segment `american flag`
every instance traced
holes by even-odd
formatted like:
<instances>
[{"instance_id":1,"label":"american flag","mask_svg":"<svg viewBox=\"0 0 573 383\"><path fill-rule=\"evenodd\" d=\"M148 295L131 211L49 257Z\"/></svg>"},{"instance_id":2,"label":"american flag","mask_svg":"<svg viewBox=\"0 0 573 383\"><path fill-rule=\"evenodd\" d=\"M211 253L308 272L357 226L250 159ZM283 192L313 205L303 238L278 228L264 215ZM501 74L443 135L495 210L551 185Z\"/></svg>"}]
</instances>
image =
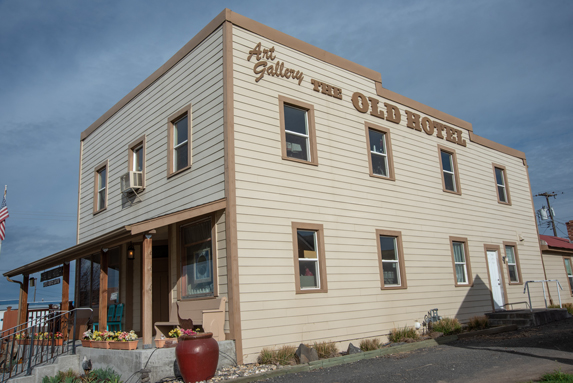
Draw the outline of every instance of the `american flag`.
<instances>
[{"instance_id":1,"label":"american flag","mask_svg":"<svg viewBox=\"0 0 573 383\"><path fill-rule=\"evenodd\" d=\"M3 241L5 238L5 222L8 217L9 217L8 210L6 202L6 188L5 190L2 202L0 206L0 241Z\"/></svg>"}]
</instances>

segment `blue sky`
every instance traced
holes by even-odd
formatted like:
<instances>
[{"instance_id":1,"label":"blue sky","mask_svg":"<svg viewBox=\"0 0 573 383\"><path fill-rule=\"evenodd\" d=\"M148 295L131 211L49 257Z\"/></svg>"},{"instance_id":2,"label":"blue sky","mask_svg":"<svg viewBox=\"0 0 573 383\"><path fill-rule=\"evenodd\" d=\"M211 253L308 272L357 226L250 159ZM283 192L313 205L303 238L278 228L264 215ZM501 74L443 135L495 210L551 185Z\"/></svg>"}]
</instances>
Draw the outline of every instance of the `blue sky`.
<instances>
[{"instance_id":1,"label":"blue sky","mask_svg":"<svg viewBox=\"0 0 573 383\"><path fill-rule=\"evenodd\" d=\"M549 191L564 192L552 201L559 222L573 220L573 40L573 2L568 0L536 1L362 1L356 4L345 1L148 1L94 0L90 1L0 0L0 186L7 184L10 216L7 222L7 236L0 253L0 274L75 244L80 133L166 61L225 7L323 49L380 72L384 87L472 123L476 134L525 152L527 156L533 194ZM57 299L61 291L60 285L38 289L36 299ZM17 297L17 286L1 279L0 300ZM538 210L546 201L536 196L535 205ZM565 225L558 224L558 235L565 236ZM541 227L541 233L550 234L551 230Z\"/></svg>"}]
</instances>

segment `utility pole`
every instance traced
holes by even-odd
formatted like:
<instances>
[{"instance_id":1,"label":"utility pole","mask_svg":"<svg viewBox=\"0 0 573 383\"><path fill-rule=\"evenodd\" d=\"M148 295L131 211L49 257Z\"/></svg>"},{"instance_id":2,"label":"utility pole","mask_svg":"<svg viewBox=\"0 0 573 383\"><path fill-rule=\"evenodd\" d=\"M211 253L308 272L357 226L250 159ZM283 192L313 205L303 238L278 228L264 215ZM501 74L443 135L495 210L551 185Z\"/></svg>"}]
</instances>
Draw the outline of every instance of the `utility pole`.
<instances>
[{"instance_id":1,"label":"utility pole","mask_svg":"<svg viewBox=\"0 0 573 383\"><path fill-rule=\"evenodd\" d=\"M541 193L534 196L541 196L546 198L546 200L548 208L552 223L552 227L555 238L556 237L558 236L556 230L555 220L551 206L550 207L549 197L553 197L555 198L557 194L554 192L550 193L546 192L545 193Z\"/></svg>"}]
</instances>

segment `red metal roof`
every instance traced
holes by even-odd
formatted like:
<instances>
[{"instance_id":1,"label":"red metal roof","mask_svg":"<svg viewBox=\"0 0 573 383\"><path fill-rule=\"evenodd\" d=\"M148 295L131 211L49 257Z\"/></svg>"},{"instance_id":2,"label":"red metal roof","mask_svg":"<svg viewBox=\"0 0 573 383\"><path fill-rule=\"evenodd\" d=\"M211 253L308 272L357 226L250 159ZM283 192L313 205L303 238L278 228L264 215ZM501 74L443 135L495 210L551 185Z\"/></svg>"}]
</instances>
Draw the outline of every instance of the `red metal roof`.
<instances>
[{"instance_id":1,"label":"red metal roof","mask_svg":"<svg viewBox=\"0 0 573 383\"><path fill-rule=\"evenodd\" d=\"M573 250L573 244L569 242L569 240L565 238L544 235L540 235L540 239L545 241L549 247L566 249L571 250Z\"/></svg>"}]
</instances>

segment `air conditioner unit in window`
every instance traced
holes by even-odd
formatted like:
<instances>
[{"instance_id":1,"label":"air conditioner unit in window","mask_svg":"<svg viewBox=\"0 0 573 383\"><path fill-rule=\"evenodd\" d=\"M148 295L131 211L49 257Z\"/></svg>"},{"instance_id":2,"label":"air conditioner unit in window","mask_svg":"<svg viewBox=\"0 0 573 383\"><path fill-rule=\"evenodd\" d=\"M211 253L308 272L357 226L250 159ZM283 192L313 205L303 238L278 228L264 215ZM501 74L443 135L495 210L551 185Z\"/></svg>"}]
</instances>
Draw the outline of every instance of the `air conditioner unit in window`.
<instances>
[{"instance_id":1,"label":"air conditioner unit in window","mask_svg":"<svg viewBox=\"0 0 573 383\"><path fill-rule=\"evenodd\" d=\"M142 172L133 171L129 171L129 172L121 176L120 180L121 184L121 193L131 191L135 192L139 190L143 189L143 176Z\"/></svg>"}]
</instances>

